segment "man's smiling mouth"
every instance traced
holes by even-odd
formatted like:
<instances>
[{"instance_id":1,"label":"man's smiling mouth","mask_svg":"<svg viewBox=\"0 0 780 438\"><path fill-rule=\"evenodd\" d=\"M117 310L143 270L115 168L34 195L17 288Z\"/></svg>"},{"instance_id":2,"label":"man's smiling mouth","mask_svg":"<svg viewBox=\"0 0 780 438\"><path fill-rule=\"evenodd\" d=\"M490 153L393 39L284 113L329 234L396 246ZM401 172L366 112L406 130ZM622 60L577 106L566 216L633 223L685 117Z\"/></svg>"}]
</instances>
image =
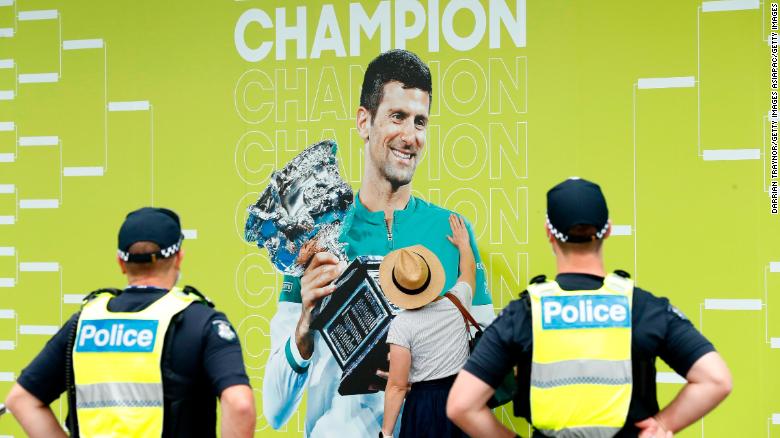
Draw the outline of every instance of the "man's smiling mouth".
<instances>
[{"instance_id":1,"label":"man's smiling mouth","mask_svg":"<svg viewBox=\"0 0 780 438\"><path fill-rule=\"evenodd\" d=\"M390 148L392 149L390 149L394 156L400 159L405 160L411 160L412 158L415 154L410 153L406 153Z\"/></svg>"}]
</instances>

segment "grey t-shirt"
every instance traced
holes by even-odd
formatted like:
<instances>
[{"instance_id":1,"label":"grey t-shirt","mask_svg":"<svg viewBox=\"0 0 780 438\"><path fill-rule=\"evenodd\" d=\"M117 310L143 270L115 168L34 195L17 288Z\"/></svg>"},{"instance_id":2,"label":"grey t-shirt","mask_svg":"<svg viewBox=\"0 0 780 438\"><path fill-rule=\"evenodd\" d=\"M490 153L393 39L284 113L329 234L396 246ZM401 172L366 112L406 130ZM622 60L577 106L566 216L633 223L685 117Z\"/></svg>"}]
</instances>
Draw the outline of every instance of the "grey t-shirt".
<instances>
[{"instance_id":1,"label":"grey t-shirt","mask_svg":"<svg viewBox=\"0 0 780 438\"><path fill-rule=\"evenodd\" d=\"M453 375L459 372L468 358L468 341L465 323L461 313L448 298L432 302L418 309L401 311L391 322L386 342L408 348L411 353L411 364L409 378L410 383L437 379ZM472 290L466 282L457 282L450 291L457 297L466 309L470 310L472 298Z\"/></svg>"}]
</instances>

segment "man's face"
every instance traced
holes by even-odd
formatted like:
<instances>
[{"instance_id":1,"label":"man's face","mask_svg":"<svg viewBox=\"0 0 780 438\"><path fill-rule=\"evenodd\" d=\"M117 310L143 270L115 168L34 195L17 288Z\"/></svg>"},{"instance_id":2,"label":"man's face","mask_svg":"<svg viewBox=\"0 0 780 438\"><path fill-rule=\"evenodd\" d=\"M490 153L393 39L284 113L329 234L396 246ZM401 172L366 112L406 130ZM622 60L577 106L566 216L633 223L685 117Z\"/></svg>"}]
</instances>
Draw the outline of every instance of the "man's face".
<instances>
[{"instance_id":1,"label":"man's face","mask_svg":"<svg viewBox=\"0 0 780 438\"><path fill-rule=\"evenodd\" d=\"M367 165L373 167L378 175L384 178L396 188L410 183L425 146L429 112L430 98L428 92L415 88L404 89L400 82L392 81L384 85L384 94L374 117L370 117L361 133L368 137Z\"/></svg>"}]
</instances>

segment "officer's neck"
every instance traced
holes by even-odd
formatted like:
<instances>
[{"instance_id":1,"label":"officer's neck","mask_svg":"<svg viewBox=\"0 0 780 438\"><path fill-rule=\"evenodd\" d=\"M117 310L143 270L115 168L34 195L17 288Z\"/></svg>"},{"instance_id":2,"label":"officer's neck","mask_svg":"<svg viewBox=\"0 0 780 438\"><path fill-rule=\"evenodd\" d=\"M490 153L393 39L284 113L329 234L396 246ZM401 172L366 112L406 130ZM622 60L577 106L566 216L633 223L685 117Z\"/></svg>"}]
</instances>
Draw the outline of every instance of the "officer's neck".
<instances>
[{"instance_id":1,"label":"officer's neck","mask_svg":"<svg viewBox=\"0 0 780 438\"><path fill-rule=\"evenodd\" d=\"M129 276L128 274L128 286L136 286L153 287L161 289L170 290L176 283L177 276L163 275L149 275Z\"/></svg>"},{"instance_id":2,"label":"officer's neck","mask_svg":"<svg viewBox=\"0 0 780 438\"><path fill-rule=\"evenodd\" d=\"M604 277L606 272L604 266L603 258L600 251L589 253L579 253L565 254L561 252L556 252L557 274L568 273L576 273L589 274L601 277Z\"/></svg>"}]
</instances>

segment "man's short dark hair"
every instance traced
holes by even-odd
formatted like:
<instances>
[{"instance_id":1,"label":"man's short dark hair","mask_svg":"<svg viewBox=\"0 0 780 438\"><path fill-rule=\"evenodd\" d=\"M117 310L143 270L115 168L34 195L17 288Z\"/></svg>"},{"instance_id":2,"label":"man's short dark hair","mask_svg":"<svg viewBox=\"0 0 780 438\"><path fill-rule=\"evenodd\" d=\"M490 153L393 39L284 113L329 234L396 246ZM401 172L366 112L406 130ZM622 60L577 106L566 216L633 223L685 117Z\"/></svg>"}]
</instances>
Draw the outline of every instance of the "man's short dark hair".
<instances>
[{"instance_id":1,"label":"man's short dark hair","mask_svg":"<svg viewBox=\"0 0 780 438\"><path fill-rule=\"evenodd\" d=\"M363 81L360 100L360 105L368 110L372 118L376 116L376 112L383 97L383 88L386 83L393 81L400 82L405 89L416 88L427 92L432 100L432 80L429 68L417 55L407 50L396 49L382 53L369 63Z\"/></svg>"}]
</instances>

